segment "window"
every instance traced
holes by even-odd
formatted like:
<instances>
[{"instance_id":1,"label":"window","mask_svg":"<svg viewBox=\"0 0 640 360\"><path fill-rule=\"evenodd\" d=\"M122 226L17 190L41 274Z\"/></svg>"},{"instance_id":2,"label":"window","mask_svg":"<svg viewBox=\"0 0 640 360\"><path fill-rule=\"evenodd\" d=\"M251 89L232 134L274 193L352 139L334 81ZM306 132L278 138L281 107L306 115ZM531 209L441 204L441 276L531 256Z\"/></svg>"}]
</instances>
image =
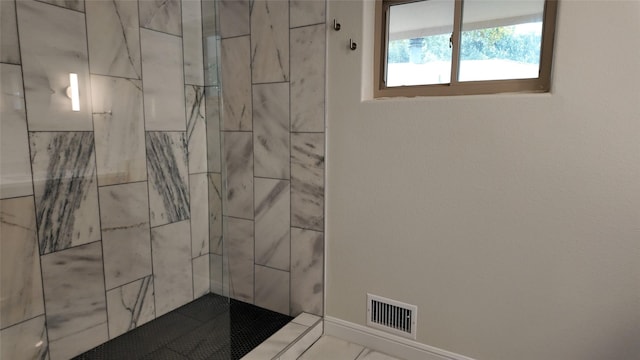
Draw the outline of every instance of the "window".
<instances>
[{"instance_id":1,"label":"window","mask_svg":"<svg viewBox=\"0 0 640 360\"><path fill-rule=\"evenodd\" d=\"M376 0L376 32L374 78L374 97L449 95L480 94L511 92L547 92L550 88L551 65L557 0Z\"/></svg>"}]
</instances>

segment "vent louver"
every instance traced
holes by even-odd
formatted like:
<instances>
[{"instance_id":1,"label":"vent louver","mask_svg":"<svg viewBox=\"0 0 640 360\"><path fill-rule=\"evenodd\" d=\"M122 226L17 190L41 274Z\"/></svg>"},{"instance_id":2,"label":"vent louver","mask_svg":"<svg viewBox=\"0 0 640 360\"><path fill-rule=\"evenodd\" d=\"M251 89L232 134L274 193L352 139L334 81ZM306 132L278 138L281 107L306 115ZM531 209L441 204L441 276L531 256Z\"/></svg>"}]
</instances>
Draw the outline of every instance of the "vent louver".
<instances>
[{"instance_id":1,"label":"vent louver","mask_svg":"<svg viewBox=\"0 0 640 360\"><path fill-rule=\"evenodd\" d=\"M368 326L408 338L416 339L416 328L417 306L404 303L371 294L367 294L367 324Z\"/></svg>"}]
</instances>

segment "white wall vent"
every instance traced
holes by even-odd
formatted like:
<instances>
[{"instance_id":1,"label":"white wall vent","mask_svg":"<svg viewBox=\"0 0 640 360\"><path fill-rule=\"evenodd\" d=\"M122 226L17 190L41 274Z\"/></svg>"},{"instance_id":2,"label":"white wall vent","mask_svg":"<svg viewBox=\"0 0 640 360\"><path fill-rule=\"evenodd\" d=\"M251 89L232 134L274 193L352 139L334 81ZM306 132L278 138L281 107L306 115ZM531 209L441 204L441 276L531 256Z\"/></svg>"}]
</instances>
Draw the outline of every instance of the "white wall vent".
<instances>
[{"instance_id":1,"label":"white wall vent","mask_svg":"<svg viewBox=\"0 0 640 360\"><path fill-rule=\"evenodd\" d=\"M373 327L393 334L412 339L416 339L417 311L417 306L408 304L371 294L367 294L367 326Z\"/></svg>"}]
</instances>

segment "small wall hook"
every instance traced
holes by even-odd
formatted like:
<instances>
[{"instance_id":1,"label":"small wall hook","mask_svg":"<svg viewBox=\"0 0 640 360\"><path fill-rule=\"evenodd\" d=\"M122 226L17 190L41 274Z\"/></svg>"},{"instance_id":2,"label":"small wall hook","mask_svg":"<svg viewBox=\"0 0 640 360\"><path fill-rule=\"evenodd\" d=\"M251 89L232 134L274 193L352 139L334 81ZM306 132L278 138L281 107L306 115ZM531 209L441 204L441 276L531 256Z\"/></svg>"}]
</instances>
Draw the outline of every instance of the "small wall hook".
<instances>
[{"instance_id":1,"label":"small wall hook","mask_svg":"<svg viewBox=\"0 0 640 360\"><path fill-rule=\"evenodd\" d=\"M349 39L349 46L350 50L355 51L357 48L357 43L356 43L351 39Z\"/></svg>"},{"instance_id":2,"label":"small wall hook","mask_svg":"<svg viewBox=\"0 0 640 360\"><path fill-rule=\"evenodd\" d=\"M341 24L336 21L338 20L334 19L333 22L333 29L336 31L340 31L341 28Z\"/></svg>"}]
</instances>

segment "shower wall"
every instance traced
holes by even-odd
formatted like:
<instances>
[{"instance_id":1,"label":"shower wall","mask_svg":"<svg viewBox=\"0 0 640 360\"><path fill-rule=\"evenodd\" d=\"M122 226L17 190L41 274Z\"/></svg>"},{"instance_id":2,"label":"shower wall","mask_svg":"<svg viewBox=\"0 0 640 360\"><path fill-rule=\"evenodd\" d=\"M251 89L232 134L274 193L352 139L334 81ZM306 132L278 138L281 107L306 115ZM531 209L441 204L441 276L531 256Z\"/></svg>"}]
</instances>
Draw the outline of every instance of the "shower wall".
<instances>
[{"instance_id":1,"label":"shower wall","mask_svg":"<svg viewBox=\"0 0 640 360\"><path fill-rule=\"evenodd\" d=\"M0 58L2 95L0 177L1 237L1 276L0 359L39 359L49 353L51 360L70 358L209 292L209 246L208 175L202 39L201 3L193 0L140 1L24 0L1 0L2 33ZM67 90L70 72L79 77L80 111L72 111Z\"/></svg>"}]
</instances>

